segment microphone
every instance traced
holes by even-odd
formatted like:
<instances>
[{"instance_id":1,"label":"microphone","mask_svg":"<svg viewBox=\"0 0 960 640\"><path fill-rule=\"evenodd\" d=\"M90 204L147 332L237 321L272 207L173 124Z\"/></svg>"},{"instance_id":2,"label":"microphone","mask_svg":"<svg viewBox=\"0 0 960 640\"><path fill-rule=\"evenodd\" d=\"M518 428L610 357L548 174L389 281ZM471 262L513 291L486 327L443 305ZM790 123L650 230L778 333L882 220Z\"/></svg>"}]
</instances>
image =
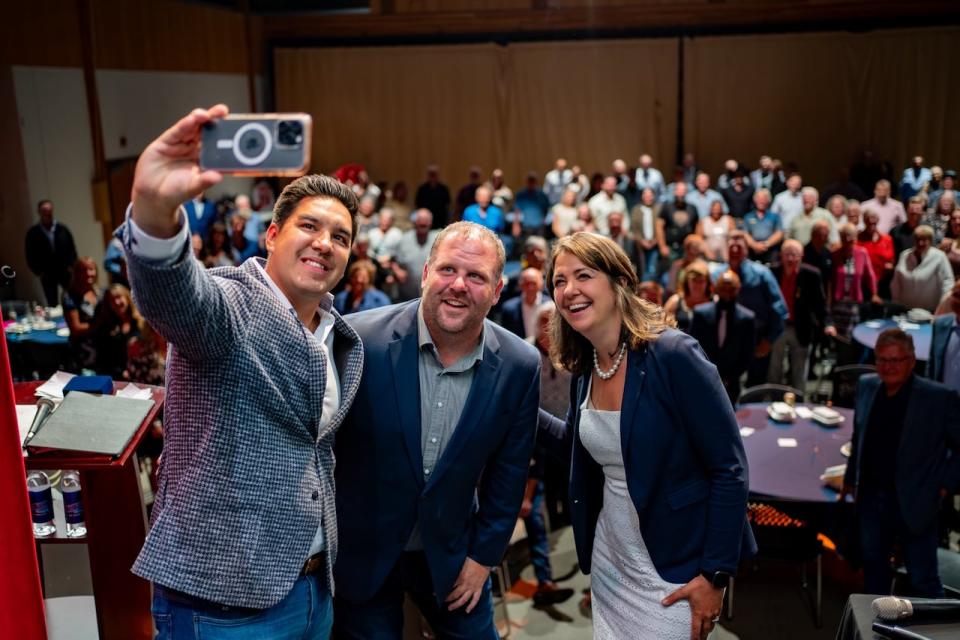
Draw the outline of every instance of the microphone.
<instances>
[{"instance_id":1,"label":"microphone","mask_svg":"<svg viewBox=\"0 0 960 640\"><path fill-rule=\"evenodd\" d=\"M872 610L878 618L888 621L946 619L960 619L960 600L950 599L909 599L892 596L876 598L872 603Z\"/></svg>"},{"instance_id":2,"label":"microphone","mask_svg":"<svg viewBox=\"0 0 960 640\"><path fill-rule=\"evenodd\" d=\"M876 633L892 640L933 640L927 636L922 635L902 627L884 624L879 622L872 623L872 630Z\"/></svg>"},{"instance_id":3,"label":"microphone","mask_svg":"<svg viewBox=\"0 0 960 640\"><path fill-rule=\"evenodd\" d=\"M35 436L46 420L56 407L55 403L50 398L42 397L37 402L38 409L22 445L25 448Z\"/></svg>"}]
</instances>

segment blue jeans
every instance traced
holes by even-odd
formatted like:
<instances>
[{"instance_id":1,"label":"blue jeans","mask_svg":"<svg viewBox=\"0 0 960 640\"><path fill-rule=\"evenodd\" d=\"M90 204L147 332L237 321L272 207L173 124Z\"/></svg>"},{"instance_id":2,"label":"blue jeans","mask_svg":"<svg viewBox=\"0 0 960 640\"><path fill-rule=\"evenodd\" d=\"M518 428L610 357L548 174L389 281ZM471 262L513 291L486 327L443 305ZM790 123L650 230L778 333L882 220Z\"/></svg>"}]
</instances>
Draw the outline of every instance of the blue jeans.
<instances>
[{"instance_id":1,"label":"blue jeans","mask_svg":"<svg viewBox=\"0 0 960 640\"><path fill-rule=\"evenodd\" d=\"M641 252L640 267L641 274L639 274L641 281L653 280L657 279L660 256L657 246L649 250Z\"/></svg>"},{"instance_id":2,"label":"blue jeans","mask_svg":"<svg viewBox=\"0 0 960 640\"><path fill-rule=\"evenodd\" d=\"M468 614L465 607L448 612L446 604L438 604L425 554L421 552L404 552L379 591L371 600L361 603L351 603L339 597L335 599L335 616L334 637L338 640L403 640L403 613L404 593L409 594L439 640L500 640L493 622L493 607L490 578L485 582L482 594L475 608Z\"/></svg>"},{"instance_id":3,"label":"blue jeans","mask_svg":"<svg viewBox=\"0 0 960 640\"><path fill-rule=\"evenodd\" d=\"M933 526L930 531L919 534L910 531L903 517L895 491L861 488L856 496L859 515L860 539L863 557L865 588L865 593L883 595L890 593L892 577L890 557L895 541L899 541L913 595L931 598L944 597L944 591L938 574L937 551L938 542L937 527Z\"/></svg>"},{"instance_id":4,"label":"blue jeans","mask_svg":"<svg viewBox=\"0 0 960 640\"><path fill-rule=\"evenodd\" d=\"M323 575L300 576L285 598L272 607L262 610L212 606L194 607L169 599L162 588L155 588L152 611L158 640L325 640L330 636L333 614L331 597Z\"/></svg>"},{"instance_id":5,"label":"blue jeans","mask_svg":"<svg viewBox=\"0 0 960 640\"><path fill-rule=\"evenodd\" d=\"M524 518L530 552L530 557L538 583L552 582L552 573L549 558L549 546L545 522L543 514L542 505L544 498L544 483L539 482L533 497L530 515Z\"/></svg>"}]
</instances>

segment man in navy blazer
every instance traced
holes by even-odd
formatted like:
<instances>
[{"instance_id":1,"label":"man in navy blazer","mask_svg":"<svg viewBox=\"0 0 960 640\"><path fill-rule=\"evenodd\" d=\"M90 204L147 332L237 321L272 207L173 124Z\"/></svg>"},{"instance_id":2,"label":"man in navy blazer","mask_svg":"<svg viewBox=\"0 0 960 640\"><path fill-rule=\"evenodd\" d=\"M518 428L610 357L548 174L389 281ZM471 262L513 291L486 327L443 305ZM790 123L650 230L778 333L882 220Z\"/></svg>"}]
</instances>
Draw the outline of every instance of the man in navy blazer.
<instances>
[{"instance_id":1,"label":"man in navy blazer","mask_svg":"<svg viewBox=\"0 0 960 640\"><path fill-rule=\"evenodd\" d=\"M191 235L199 235L205 242L209 226L216 220L216 206L212 201L205 199L203 191L194 198L183 203L183 207L185 211L188 225Z\"/></svg>"},{"instance_id":2,"label":"man in navy blazer","mask_svg":"<svg viewBox=\"0 0 960 640\"><path fill-rule=\"evenodd\" d=\"M896 327L881 333L875 346L877 373L860 377L856 395L852 451L848 462L841 499L855 494L864 564L865 593L888 594L891 582L890 557L895 541L899 541L911 586L916 595L927 597L943 597L943 589L938 574L937 556L938 534L938 512L941 499L959 486L955 451L960 445L960 395L941 384L913 375L915 359L912 337Z\"/></svg>"},{"instance_id":3,"label":"man in navy blazer","mask_svg":"<svg viewBox=\"0 0 960 640\"><path fill-rule=\"evenodd\" d=\"M534 347L484 318L500 293L504 251L496 235L478 225L460 221L439 233L423 271L423 298L350 316L348 320L362 338L366 361L357 399L336 441L337 504L340 544L336 568L335 635L339 638L402 638L404 592L408 592L439 637L496 639L488 568L499 565L516 523L533 448L540 391L540 358Z\"/></svg>"},{"instance_id":4,"label":"man in navy blazer","mask_svg":"<svg viewBox=\"0 0 960 640\"><path fill-rule=\"evenodd\" d=\"M697 339L709 360L715 365L732 404L736 404L740 390L740 378L747 370L753 358L756 339L756 326L753 312L736 302L740 287L739 277L732 271L726 271L717 278L717 301L699 305L695 308L690 330L690 335Z\"/></svg>"},{"instance_id":5,"label":"man in navy blazer","mask_svg":"<svg viewBox=\"0 0 960 640\"><path fill-rule=\"evenodd\" d=\"M505 301L502 306L500 324L504 328L523 339L536 335L536 331L538 308L544 300L544 280L542 271L531 267L526 269L520 274L519 281L520 295Z\"/></svg>"},{"instance_id":6,"label":"man in navy blazer","mask_svg":"<svg viewBox=\"0 0 960 640\"><path fill-rule=\"evenodd\" d=\"M941 382L955 391L960 392L960 327L960 282L959 278L954 284L948 299L952 313L940 316L934 319L932 329L931 350L927 365L927 376L936 381Z\"/></svg>"}]
</instances>

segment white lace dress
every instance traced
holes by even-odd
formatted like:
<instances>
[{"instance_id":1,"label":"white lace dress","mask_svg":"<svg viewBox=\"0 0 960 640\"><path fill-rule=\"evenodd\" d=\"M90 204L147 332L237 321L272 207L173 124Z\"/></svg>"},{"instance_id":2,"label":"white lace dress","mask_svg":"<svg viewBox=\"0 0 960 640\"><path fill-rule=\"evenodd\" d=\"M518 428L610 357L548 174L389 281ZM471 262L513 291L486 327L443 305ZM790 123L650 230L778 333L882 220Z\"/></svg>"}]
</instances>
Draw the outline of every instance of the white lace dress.
<instances>
[{"instance_id":1,"label":"white lace dress","mask_svg":"<svg viewBox=\"0 0 960 640\"><path fill-rule=\"evenodd\" d=\"M637 512L628 492L621 448L619 411L604 411L592 409L589 392L580 416L580 438L583 445L596 462L602 465L605 478L603 507L599 516L593 548L591 579L594 638L598 640L622 640L626 639L689 640L691 615L688 602L683 600L664 608L659 602L682 585L665 582L656 571L641 535Z\"/></svg>"}]
</instances>

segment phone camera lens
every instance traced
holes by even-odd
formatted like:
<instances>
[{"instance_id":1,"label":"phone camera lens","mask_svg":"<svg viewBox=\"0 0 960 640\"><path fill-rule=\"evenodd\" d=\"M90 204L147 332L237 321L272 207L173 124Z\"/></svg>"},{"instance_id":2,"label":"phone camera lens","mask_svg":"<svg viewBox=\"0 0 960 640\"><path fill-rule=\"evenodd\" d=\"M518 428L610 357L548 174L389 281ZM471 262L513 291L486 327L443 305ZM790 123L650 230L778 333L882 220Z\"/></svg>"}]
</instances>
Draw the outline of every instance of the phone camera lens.
<instances>
[{"instance_id":1,"label":"phone camera lens","mask_svg":"<svg viewBox=\"0 0 960 640\"><path fill-rule=\"evenodd\" d=\"M286 147L298 147L302 145L303 141L303 126L301 122L296 120L283 120L279 122L277 138L278 145Z\"/></svg>"},{"instance_id":2,"label":"phone camera lens","mask_svg":"<svg viewBox=\"0 0 960 640\"><path fill-rule=\"evenodd\" d=\"M265 140L261 131L252 129L243 134L240 138L239 143L240 149L243 154L249 156L255 156L264 148Z\"/></svg>"}]
</instances>

